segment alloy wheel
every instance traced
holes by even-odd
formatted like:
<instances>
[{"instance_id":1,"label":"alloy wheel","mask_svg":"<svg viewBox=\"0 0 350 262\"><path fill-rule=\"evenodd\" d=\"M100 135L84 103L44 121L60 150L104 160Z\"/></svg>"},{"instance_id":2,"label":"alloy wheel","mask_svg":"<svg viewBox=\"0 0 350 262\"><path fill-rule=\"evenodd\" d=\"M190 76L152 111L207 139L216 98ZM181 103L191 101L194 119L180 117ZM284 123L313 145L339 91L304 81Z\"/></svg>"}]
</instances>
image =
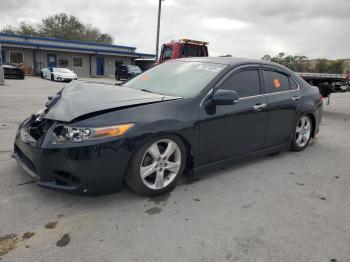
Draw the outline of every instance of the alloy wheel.
<instances>
[{"instance_id":1,"label":"alloy wheel","mask_svg":"<svg viewBox=\"0 0 350 262\"><path fill-rule=\"evenodd\" d=\"M304 147L308 142L310 138L311 132L311 123L310 119L306 116L304 116L300 118L297 125L295 133L295 138L296 144L300 147Z\"/></svg>"},{"instance_id":2,"label":"alloy wheel","mask_svg":"<svg viewBox=\"0 0 350 262\"><path fill-rule=\"evenodd\" d=\"M181 151L178 145L173 140L167 139L162 139L152 144L146 151L142 159L140 169L140 175L143 182L147 187L153 190L157 190L162 189L169 185L175 179L179 172L181 167Z\"/></svg>"}]
</instances>

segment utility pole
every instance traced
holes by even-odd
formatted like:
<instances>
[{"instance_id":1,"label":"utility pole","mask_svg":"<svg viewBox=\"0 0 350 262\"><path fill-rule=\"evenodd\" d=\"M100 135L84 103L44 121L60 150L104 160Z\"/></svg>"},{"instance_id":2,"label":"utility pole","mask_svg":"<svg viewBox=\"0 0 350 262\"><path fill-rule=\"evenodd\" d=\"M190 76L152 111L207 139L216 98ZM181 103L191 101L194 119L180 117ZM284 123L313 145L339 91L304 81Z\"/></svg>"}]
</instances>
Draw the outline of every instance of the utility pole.
<instances>
[{"instance_id":1,"label":"utility pole","mask_svg":"<svg viewBox=\"0 0 350 262\"><path fill-rule=\"evenodd\" d=\"M160 26L161 10L161 2L164 0L159 0L158 13L157 30L156 47L156 60L158 59L159 49L159 40L160 30Z\"/></svg>"}]
</instances>

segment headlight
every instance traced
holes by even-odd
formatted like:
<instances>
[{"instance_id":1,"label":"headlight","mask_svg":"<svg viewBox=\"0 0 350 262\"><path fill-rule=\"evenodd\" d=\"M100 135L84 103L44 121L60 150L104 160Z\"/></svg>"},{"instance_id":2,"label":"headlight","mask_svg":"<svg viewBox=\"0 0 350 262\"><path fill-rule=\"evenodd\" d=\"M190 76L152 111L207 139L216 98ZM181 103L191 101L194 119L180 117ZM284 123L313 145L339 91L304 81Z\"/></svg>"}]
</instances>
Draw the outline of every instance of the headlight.
<instances>
[{"instance_id":1,"label":"headlight","mask_svg":"<svg viewBox=\"0 0 350 262\"><path fill-rule=\"evenodd\" d=\"M121 136L134 126L133 122L132 123L124 124L105 127L91 128L83 127L79 127L59 126L54 129L53 133L56 139L56 143L73 142L82 142L92 140L100 139L104 138Z\"/></svg>"}]
</instances>

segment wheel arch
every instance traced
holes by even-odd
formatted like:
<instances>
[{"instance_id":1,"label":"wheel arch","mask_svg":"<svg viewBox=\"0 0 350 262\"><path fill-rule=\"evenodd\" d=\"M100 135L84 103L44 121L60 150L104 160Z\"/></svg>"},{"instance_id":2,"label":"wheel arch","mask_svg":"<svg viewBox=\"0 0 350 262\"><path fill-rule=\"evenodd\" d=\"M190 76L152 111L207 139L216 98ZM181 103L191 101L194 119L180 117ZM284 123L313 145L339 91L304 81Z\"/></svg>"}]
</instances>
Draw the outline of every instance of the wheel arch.
<instances>
[{"instance_id":1,"label":"wheel arch","mask_svg":"<svg viewBox=\"0 0 350 262\"><path fill-rule=\"evenodd\" d=\"M184 144L186 149L186 163L184 173L188 173L189 172L193 169L194 161L194 154L193 146L187 138L183 135L176 132L167 131L165 132L161 132L148 136L140 143L137 146L133 151L133 152L129 159L127 166L131 165L130 164L133 160L135 155L140 147L141 147L149 141L158 137L159 136L170 135L178 137ZM124 177L126 176L127 172L125 172Z\"/></svg>"},{"instance_id":2,"label":"wheel arch","mask_svg":"<svg viewBox=\"0 0 350 262\"><path fill-rule=\"evenodd\" d=\"M313 113L306 113L306 115L308 115L311 119L312 124L311 137L315 138L313 137L315 137L316 123L316 118Z\"/></svg>"}]
</instances>

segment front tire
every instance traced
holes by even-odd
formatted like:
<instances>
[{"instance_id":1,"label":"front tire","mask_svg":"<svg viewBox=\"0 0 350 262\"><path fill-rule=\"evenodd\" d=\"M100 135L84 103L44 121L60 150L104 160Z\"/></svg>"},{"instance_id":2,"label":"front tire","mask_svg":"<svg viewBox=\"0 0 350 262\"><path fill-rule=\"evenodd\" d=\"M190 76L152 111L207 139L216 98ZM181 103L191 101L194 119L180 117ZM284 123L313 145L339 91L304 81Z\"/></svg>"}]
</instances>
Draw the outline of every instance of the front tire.
<instances>
[{"instance_id":1,"label":"front tire","mask_svg":"<svg viewBox=\"0 0 350 262\"><path fill-rule=\"evenodd\" d=\"M292 151L301 151L305 149L310 141L313 128L313 124L310 116L306 114L305 114L301 116L300 116L297 122L296 126L294 130L294 134L292 142L292 148L291 146Z\"/></svg>"},{"instance_id":2,"label":"front tire","mask_svg":"<svg viewBox=\"0 0 350 262\"><path fill-rule=\"evenodd\" d=\"M141 195L153 197L154 196L171 191L176 185L183 172L186 163L186 147L180 138L174 135L164 135L154 138L145 143L142 147L138 149L130 163L128 171L125 180L126 183L132 190Z\"/></svg>"}]
</instances>

